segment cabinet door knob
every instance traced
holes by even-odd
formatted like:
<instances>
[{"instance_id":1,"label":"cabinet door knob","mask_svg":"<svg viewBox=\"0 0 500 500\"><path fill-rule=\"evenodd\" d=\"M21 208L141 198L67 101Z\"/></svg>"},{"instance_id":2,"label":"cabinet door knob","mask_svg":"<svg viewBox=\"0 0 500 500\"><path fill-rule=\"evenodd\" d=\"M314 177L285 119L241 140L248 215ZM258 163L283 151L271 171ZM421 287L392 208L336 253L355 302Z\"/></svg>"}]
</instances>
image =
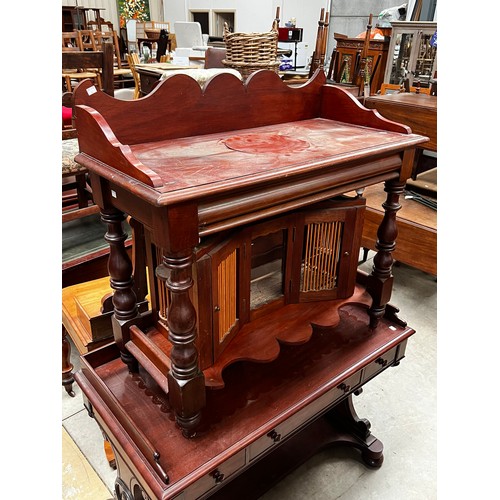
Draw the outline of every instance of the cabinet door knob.
<instances>
[{"instance_id":1,"label":"cabinet door knob","mask_svg":"<svg viewBox=\"0 0 500 500\"><path fill-rule=\"evenodd\" d=\"M385 359L381 357L378 357L375 362L378 364L379 364L384 367L387 365L388 361Z\"/></svg>"}]
</instances>

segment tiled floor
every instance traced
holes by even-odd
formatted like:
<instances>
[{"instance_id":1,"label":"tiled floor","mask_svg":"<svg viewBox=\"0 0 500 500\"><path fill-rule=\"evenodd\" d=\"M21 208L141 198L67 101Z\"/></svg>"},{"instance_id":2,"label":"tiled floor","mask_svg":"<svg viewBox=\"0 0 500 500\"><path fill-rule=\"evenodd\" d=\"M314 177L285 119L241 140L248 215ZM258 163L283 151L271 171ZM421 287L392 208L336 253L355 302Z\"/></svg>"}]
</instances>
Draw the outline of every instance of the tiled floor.
<instances>
[{"instance_id":1,"label":"tiled floor","mask_svg":"<svg viewBox=\"0 0 500 500\"><path fill-rule=\"evenodd\" d=\"M401 310L400 316L418 332L409 339L406 356L399 366L386 371L365 385L363 393L355 399L357 413L371 422L373 434L384 443L384 463L379 470L368 470L349 450L333 449L319 453L263 496L264 500L325 499L357 500L361 499L408 500L432 500L437 498L437 464L436 367L437 327L436 320L437 278L400 264L394 267L395 283L391 302ZM95 421L89 417L83 406L81 391L75 383L76 396L72 399L62 388L63 462L63 499L78 499L107 500L113 498L113 487L117 473L109 467L104 453L102 436ZM371 268L373 253L370 252L369 260L361 266L367 271ZM73 348L72 361L77 370L79 365L78 355Z\"/></svg>"}]
</instances>

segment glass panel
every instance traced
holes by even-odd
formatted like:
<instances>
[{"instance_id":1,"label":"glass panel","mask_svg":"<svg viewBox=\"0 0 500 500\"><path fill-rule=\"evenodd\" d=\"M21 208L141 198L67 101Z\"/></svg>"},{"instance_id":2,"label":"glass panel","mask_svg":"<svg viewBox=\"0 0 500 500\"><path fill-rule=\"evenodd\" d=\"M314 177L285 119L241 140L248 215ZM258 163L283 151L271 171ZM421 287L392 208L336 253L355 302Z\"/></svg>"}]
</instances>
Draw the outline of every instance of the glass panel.
<instances>
[{"instance_id":1,"label":"glass panel","mask_svg":"<svg viewBox=\"0 0 500 500\"><path fill-rule=\"evenodd\" d=\"M389 84L401 84L406 75L406 73L409 69L408 66L413 42L414 34L410 33L397 33L395 43Z\"/></svg>"},{"instance_id":2,"label":"glass panel","mask_svg":"<svg viewBox=\"0 0 500 500\"><path fill-rule=\"evenodd\" d=\"M429 87L432 76L432 70L435 60L437 47L433 47L430 42L433 35L431 34L423 34L421 37L418 49L413 85L415 85L415 81L419 79L421 87Z\"/></svg>"},{"instance_id":3,"label":"glass panel","mask_svg":"<svg viewBox=\"0 0 500 500\"><path fill-rule=\"evenodd\" d=\"M278 299L284 295L283 289L285 256L286 248L286 230L279 230L279 231L255 238L252 241L250 304L251 311L255 309Z\"/></svg>"},{"instance_id":4,"label":"glass panel","mask_svg":"<svg viewBox=\"0 0 500 500\"><path fill-rule=\"evenodd\" d=\"M353 57L349 53L342 56L340 68L341 73L339 77L339 83L351 83L352 81L351 73L351 69Z\"/></svg>"}]
</instances>

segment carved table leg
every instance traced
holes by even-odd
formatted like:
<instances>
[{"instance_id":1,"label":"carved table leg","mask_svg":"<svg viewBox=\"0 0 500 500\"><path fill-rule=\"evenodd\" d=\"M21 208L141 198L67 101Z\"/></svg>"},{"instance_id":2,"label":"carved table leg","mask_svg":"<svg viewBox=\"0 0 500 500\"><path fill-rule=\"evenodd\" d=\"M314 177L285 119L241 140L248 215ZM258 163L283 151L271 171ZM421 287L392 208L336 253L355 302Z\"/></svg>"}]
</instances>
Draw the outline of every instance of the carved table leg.
<instances>
[{"instance_id":1,"label":"carved table leg","mask_svg":"<svg viewBox=\"0 0 500 500\"><path fill-rule=\"evenodd\" d=\"M72 389L72 385L74 381L72 369L74 368L70 361L71 350L71 346L67 338L67 332L64 326L62 326L62 384L68 394L72 397L76 396Z\"/></svg>"},{"instance_id":2,"label":"carved table leg","mask_svg":"<svg viewBox=\"0 0 500 500\"><path fill-rule=\"evenodd\" d=\"M370 309L370 326L375 329L380 318L384 316L386 307L391 297L393 280L392 271L392 266L394 261L392 254L396 246L397 231L396 218L396 213L402 207L399 203L399 196L403 191L405 184L397 180L395 181L386 181L385 186L385 190L387 194L386 202L382 205L385 211L384 216L377 232L377 240L376 245L377 253L374 257L372 271L368 281L368 290L373 299L373 303Z\"/></svg>"},{"instance_id":3,"label":"carved table leg","mask_svg":"<svg viewBox=\"0 0 500 500\"><path fill-rule=\"evenodd\" d=\"M356 448L361 451L361 457L366 465L373 468L379 468L383 462L383 443L373 436L370 431L371 424L368 420L359 418L354 408L351 394L345 399L335 406L327 415L328 419L334 424L337 431L337 435L334 442L337 444L345 444Z\"/></svg>"},{"instance_id":4,"label":"carved table leg","mask_svg":"<svg viewBox=\"0 0 500 500\"><path fill-rule=\"evenodd\" d=\"M205 388L204 377L199 367L198 360L198 352L195 344L196 336L196 312L189 296L189 292L193 285L192 272L192 252L187 255L179 256L163 256L163 262L156 269L157 277L166 282L166 286L170 293L170 301L167 313L167 321L169 332L169 339L173 346L170 354L171 362L171 369L168 373L169 400L176 413L176 421L185 437L193 437L200 422L201 416L200 410L205 406Z\"/></svg>"},{"instance_id":5,"label":"carved table leg","mask_svg":"<svg viewBox=\"0 0 500 500\"><path fill-rule=\"evenodd\" d=\"M121 353L121 358L132 373L138 371L138 363L126 349L125 344L130 340L128 328L131 321L139 316L136 297L133 287L133 267L125 246L127 235L121 224L125 219L125 213L113 208L101 211L101 218L109 227L104 239L110 244L110 251L108 265L108 270L110 277L110 286L114 290L113 299L114 312L112 320L114 337Z\"/></svg>"}]
</instances>

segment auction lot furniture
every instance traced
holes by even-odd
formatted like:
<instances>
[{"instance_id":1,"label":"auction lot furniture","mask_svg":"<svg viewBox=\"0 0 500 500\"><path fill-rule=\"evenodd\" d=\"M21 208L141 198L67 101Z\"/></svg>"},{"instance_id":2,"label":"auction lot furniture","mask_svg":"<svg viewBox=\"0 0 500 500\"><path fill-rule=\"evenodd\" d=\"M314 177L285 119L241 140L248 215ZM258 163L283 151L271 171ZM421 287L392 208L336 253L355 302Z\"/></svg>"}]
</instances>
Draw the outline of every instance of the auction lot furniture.
<instances>
[{"instance_id":1,"label":"auction lot furniture","mask_svg":"<svg viewBox=\"0 0 500 500\"><path fill-rule=\"evenodd\" d=\"M437 68L437 43L434 39L437 35L437 23L426 21L406 21L400 22L396 21L391 23L392 27L392 32L390 44L388 51L388 61L385 69L384 82L399 85L405 78L409 79L410 85L414 86L418 80L421 87L431 87L431 81L435 76Z\"/></svg>"},{"instance_id":2,"label":"auction lot furniture","mask_svg":"<svg viewBox=\"0 0 500 500\"><path fill-rule=\"evenodd\" d=\"M402 201L403 208L399 214L401 218L399 226L398 246L393 256L400 261L434 275L437 275L437 212L431 208L420 205L412 199ZM429 141L422 145L426 150L437 152L437 96L404 92L398 93L372 96L365 98L365 107L378 110L387 119L399 122L409 126L414 133L421 134L429 137ZM383 184L371 187L365 194L367 201L367 209L363 234L363 246L372 250L376 248L377 236L376 232L384 214L380 204L385 195ZM419 173L425 171L425 163L418 164L418 159L423 160L422 148L417 148L415 162L411 178L416 179Z\"/></svg>"},{"instance_id":3,"label":"auction lot furniture","mask_svg":"<svg viewBox=\"0 0 500 500\"><path fill-rule=\"evenodd\" d=\"M412 167L415 147L428 139L365 108L346 91L326 84L324 72L319 69L308 84L291 89L272 71L262 70L251 75L245 83L228 73L215 76L202 87L187 75L175 75L162 82L151 94L137 101L116 101L84 81L75 92L76 117L81 151L76 160L90 170L95 200L108 227L110 287L114 290L112 323L115 343L83 356L82 371L75 376L85 395L87 407L114 447L118 471L115 491L120 498L205 498L220 489L224 495L233 481L251 477L261 466L269 472L284 473L266 462L272 451L296 445L301 436L316 447L324 430L330 441L346 441L360 449L367 465L378 467L383 461L382 444L371 435L368 422L356 416L351 397L367 381L402 358L407 338L414 333L399 317L390 302L398 200ZM384 181L387 193L373 270L369 276L357 271L365 202L361 196L347 197L345 193ZM146 265L133 267L125 249L122 225L127 213L144 228ZM134 280L148 272L150 311L140 313L133 287ZM301 446L298 460L308 454ZM295 464L278 460L287 469Z\"/></svg>"},{"instance_id":4,"label":"auction lot furniture","mask_svg":"<svg viewBox=\"0 0 500 500\"><path fill-rule=\"evenodd\" d=\"M332 77L336 83L351 84L355 83L355 79L359 65L361 55L365 42L364 38L350 38L341 34L335 33L334 38L336 42L336 54ZM389 46L389 37L383 40L371 39L368 46L365 70L370 80L370 94L375 94L380 88L383 81L385 68L387 63L387 59Z\"/></svg>"}]
</instances>

